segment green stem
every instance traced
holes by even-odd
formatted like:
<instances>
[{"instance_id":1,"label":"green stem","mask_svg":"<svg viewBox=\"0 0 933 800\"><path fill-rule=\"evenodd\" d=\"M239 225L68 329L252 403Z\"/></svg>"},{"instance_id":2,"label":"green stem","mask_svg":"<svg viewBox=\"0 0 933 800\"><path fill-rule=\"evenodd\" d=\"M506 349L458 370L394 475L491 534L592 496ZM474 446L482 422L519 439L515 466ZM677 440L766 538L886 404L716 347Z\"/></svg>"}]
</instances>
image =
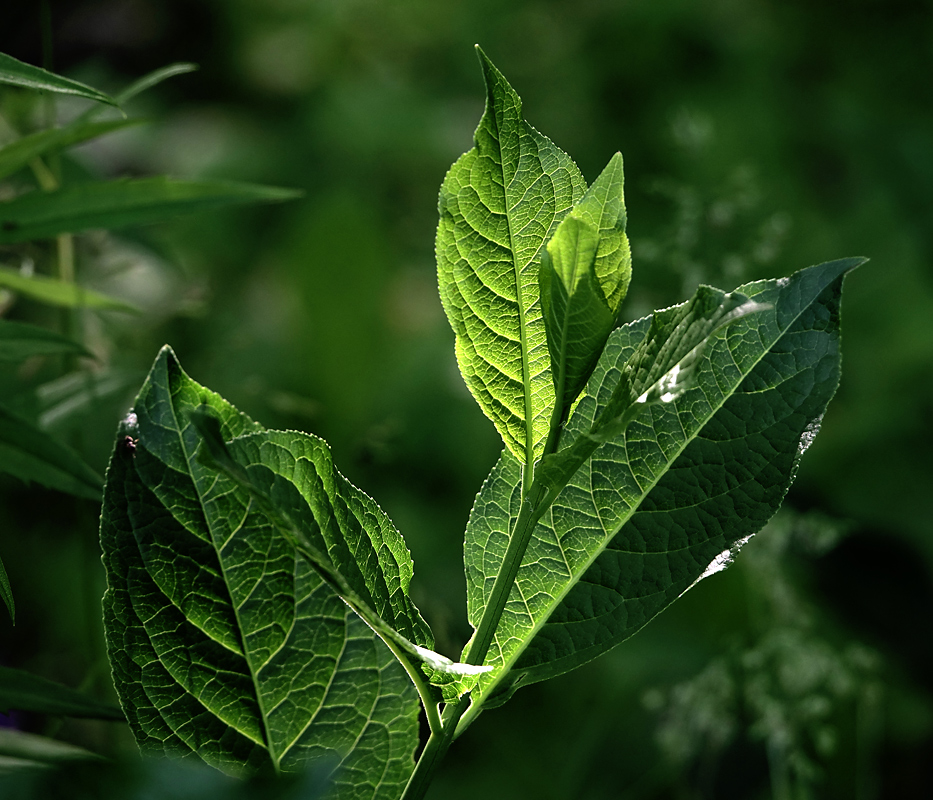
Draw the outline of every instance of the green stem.
<instances>
[{"instance_id":1,"label":"green stem","mask_svg":"<svg viewBox=\"0 0 933 800\"><path fill-rule=\"evenodd\" d=\"M380 634L380 638L389 648L408 674L418 692L426 714L432 738L437 734L442 732L443 725L440 714L437 701L428 682L417 664L411 663L409 656L391 637Z\"/></svg>"},{"instance_id":2,"label":"green stem","mask_svg":"<svg viewBox=\"0 0 933 800\"><path fill-rule=\"evenodd\" d=\"M481 665L487 654L536 522L550 504L541 500L553 501L546 489L538 483L533 483L523 495L519 517L512 532L506 554L481 620L464 659L465 663ZM466 695L458 701L445 707L440 729L431 726L432 733L417 763L401 800L421 800L427 791L435 772L458 732L458 723L470 706L470 695ZM562 412L558 409L552 419L551 429L545 448L545 454L555 449L559 438ZM523 477L527 477L530 471L526 468Z\"/></svg>"},{"instance_id":3,"label":"green stem","mask_svg":"<svg viewBox=\"0 0 933 800\"><path fill-rule=\"evenodd\" d=\"M484 662L532 534L535 524L546 509L546 505L540 503L544 493L541 486L536 484L532 486L527 496L523 498L518 517L511 533L506 553L483 612L481 619L464 660L468 664L480 665Z\"/></svg>"},{"instance_id":4,"label":"green stem","mask_svg":"<svg viewBox=\"0 0 933 800\"><path fill-rule=\"evenodd\" d=\"M465 663L480 665L484 662L534 529L535 525L556 497L556 493L544 485L537 479L523 493L519 515L511 532L506 553L468 651L464 659ZM565 410L558 398L551 418L549 434L542 455L542 459L556 451L565 420Z\"/></svg>"},{"instance_id":5,"label":"green stem","mask_svg":"<svg viewBox=\"0 0 933 800\"><path fill-rule=\"evenodd\" d=\"M473 638L463 659L465 663L479 665L484 663L534 529L537 522L553 502L562 487L545 483L539 477L523 492L519 514L511 533L506 553ZM471 695L466 695L456 703L445 706L440 734L432 727L432 733L420 757L401 800L419 800L423 798L437 768L453 741L467 727L457 723L472 721L480 711L482 696L471 704ZM564 422L564 409L555 407L543 457L556 452ZM572 474L581 463L586 460L599 445L599 441L587 437L566 454L577 465L566 470L566 474ZM620 421L623 429L635 414L629 408ZM592 430L597 430L601 423L597 423Z\"/></svg>"},{"instance_id":6,"label":"green stem","mask_svg":"<svg viewBox=\"0 0 933 800\"><path fill-rule=\"evenodd\" d=\"M443 729L438 733L433 732L421 754L400 800L423 800L436 771L454 738L459 720L468 707L470 695L466 695L455 703L446 706L443 717Z\"/></svg>"}]
</instances>

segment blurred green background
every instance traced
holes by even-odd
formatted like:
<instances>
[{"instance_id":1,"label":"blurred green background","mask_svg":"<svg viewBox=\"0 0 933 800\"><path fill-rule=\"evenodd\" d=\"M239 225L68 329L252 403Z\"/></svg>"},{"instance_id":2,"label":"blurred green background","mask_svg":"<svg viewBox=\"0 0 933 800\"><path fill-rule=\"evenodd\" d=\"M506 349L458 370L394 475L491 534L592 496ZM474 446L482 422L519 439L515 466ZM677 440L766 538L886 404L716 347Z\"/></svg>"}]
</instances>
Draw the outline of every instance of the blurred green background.
<instances>
[{"instance_id":1,"label":"blurred green background","mask_svg":"<svg viewBox=\"0 0 933 800\"><path fill-rule=\"evenodd\" d=\"M437 190L449 165L469 146L483 107L483 85L472 44L479 42L523 98L525 118L573 156L590 181L617 149L624 154L634 277L625 312L629 319L688 298L700 281L726 288L846 255L872 258L845 283L843 382L778 518L745 549L733 568L704 582L612 654L559 679L522 690L507 706L484 714L451 752L431 797L592 798L926 798L933 772L933 186L933 3L928 0L710 0L453 1L407 0L52 0L54 69L109 91L171 61L195 61L201 68L139 97L128 110L153 121L76 150L63 166L66 176L163 174L245 180L301 188L300 202L195 216L167 226L78 239L79 279L143 306L142 315L87 314L82 335L103 361L69 376L54 362L0 374L0 386L103 471L114 434L160 345L170 342L189 374L268 426L298 428L325 437L346 476L377 499L402 531L416 560L415 598L449 656L467 639L461 537L473 498L501 446L461 382L437 292L433 250ZM17 600L17 624L0 618L0 661L112 699L100 621L102 582L95 505L0 477L0 548ZM239 785L208 770L136 761L133 741L119 725L20 717L12 723L90 746L116 762L0 782L2 797L236 798L308 795L305 784ZM0 22L0 51L42 64L39 3L13 3ZM41 112L24 92L2 89L0 116L22 134L41 124ZM5 318L57 324L41 307L1 298ZM85 106L58 101L63 120ZM48 253L35 246L37 270Z\"/></svg>"}]
</instances>

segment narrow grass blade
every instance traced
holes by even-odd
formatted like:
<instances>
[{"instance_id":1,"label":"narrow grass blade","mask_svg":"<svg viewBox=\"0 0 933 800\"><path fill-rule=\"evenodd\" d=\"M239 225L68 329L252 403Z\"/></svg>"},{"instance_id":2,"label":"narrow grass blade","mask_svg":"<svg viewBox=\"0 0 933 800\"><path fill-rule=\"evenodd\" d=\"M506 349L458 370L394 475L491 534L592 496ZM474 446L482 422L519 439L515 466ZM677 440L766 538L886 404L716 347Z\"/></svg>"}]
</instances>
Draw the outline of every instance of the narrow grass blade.
<instances>
[{"instance_id":1,"label":"narrow grass blade","mask_svg":"<svg viewBox=\"0 0 933 800\"><path fill-rule=\"evenodd\" d=\"M28 421L0 406L0 469L26 482L34 481L48 487L89 499L99 501L101 497L102 480L70 447L41 430Z\"/></svg>"},{"instance_id":2,"label":"narrow grass blade","mask_svg":"<svg viewBox=\"0 0 933 800\"><path fill-rule=\"evenodd\" d=\"M0 179L7 177L29 164L32 159L87 141L97 138L111 132L140 124L144 121L137 119L118 119L99 122L88 122L78 123L59 128L48 129L24 136L0 148Z\"/></svg>"},{"instance_id":3,"label":"narrow grass blade","mask_svg":"<svg viewBox=\"0 0 933 800\"><path fill-rule=\"evenodd\" d=\"M0 319L0 361L21 361L36 355L68 354L92 356L83 345L46 328L29 324L9 321Z\"/></svg>"},{"instance_id":4,"label":"narrow grass blade","mask_svg":"<svg viewBox=\"0 0 933 800\"><path fill-rule=\"evenodd\" d=\"M26 275L12 269L0 267L0 286L39 302L55 306L69 308L92 308L102 310L115 310L131 312L138 312L135 307L123 301L85 288L77 284L62 281L42 275Z\"/></svg>"},{"instance_id":5,"label":"narrow grass blade","mask_svg":"<svg viewBox=\"0 0 933 800\"><path fill-rule=\"evenodd\" d=\"M54 715L110 720L123 720L124 716L119 708L93 700L82 693L22 670L0 667L0 711L7 714L10 709Z\"/></svg>"},{"instance_id":6,"label":"narrow grass blade","mask_svg":"<svg viewBox=\"0 0 933 800\"><path fill-rule=\"evenodd\" d=\"M31 192L0 204L0 244L20 242L48 238L64 233L74 233L91 229L118 229L126 226L152 224L193 212L215 209L226 206L265 202L279 202L300 197L300 192L281 188L229 182L175 180L163 177L72 185L52 192Z\"/></svg>"},{"instance_id":7,"label":"narrow grass blade","mask_svg":"<svg viewBox=\"0 0 933 800\"><path fill-rule=\"evenodd\" d=\"M0 83L22 87L33 90L46 91L62 94L75 95L109 105L119 105L115 99L100 91L77 81L72 80L18 60L6 54L0 53Z\"/></svg>"}]
</instances>

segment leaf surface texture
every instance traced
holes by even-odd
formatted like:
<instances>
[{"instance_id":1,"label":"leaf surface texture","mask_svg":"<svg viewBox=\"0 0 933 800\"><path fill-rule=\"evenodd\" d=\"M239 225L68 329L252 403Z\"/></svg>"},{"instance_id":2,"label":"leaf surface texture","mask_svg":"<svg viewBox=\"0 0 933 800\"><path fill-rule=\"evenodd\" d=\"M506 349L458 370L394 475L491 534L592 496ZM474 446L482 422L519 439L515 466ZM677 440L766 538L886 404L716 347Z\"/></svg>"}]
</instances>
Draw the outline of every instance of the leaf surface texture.
<instances>
[{"instance_id":1,"label":"leaf surface texture","mask_svg":"<svg viewBox=\"0 0 933 800\"><path fill-rule=\"evenodd\" d=\"M327 797L396 798L412 770L418 727L419 698L403 668L385 645L283 535L247 490L208 464L201 436L189 418L195 410L209 408L237 460L276 497L334 559L375 606L416 641L430 645L430 634L406 593L412 563L396 530L376 505L335 471L326 444L302 433L266 431L217 395L188 379L169 349L163 348L126 422L108 471L101 530L108 587L104 601L106 634L118 695L142 749L198 756L225 771L256 770L292 771L311 765L334 772ZM135 449L128 447L123 436L136 438Z\"/></svg>"},{"instance_id":2,"label":"leaf surface texture","mask_svg":"<svg viewBox=\"0 0 933 800\"><path fill-rule=\"evenodd\" d=\"M456 335L456 355L462 375L484 413L494 422L507 448L523 462L541 453L548 433L554 394L549 353L539 295L539 263L541 251L563 217L582 196L587 186L571 158L521 118L521 99L483 53L478 50L487 88L486 110L474 135L475 147L453 164L442 185L439 201L440 220L436 243L440 292L445 311Z\"/></svg>"},{"instance_id":3,"label":"leaf surface texture","mask_svg":"<svg viewBox=\"0 0 933 800\"><path fill-rule=\"evenodd\" d=\"M749 284L737 290L764 307L717 332L698 357L692 386L667 402L647 403L621 434L598 445L570 478L537 524L485 663L496 668L480 678L478 692L488 698L487 707L505 700L517 686L567 672L629 637L759 530L777 509L795 474L799 458L816 434L825 408L839 381L839 306L843 276L862 260L849 258L800 271L790 278ZM584 440L619 396L620 384L634 398L661 376L664 348L685 349L691 342L677 336L691 321L676 308L659 314L672 329L653 347L651 316L615 330L565 431L557 456ZM521 466L507 450L482 487L468 524L465 551L469 620L477 626L506 548L520 506Z\"/></svg>"}]
</instances>

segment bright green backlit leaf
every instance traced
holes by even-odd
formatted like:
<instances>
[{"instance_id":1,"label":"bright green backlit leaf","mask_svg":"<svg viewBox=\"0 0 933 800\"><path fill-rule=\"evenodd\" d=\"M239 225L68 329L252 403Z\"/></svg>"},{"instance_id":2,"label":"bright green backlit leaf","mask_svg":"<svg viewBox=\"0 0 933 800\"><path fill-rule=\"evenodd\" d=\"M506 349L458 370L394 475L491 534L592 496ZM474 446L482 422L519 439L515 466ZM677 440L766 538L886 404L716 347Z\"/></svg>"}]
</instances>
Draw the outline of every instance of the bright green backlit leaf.
<instances>
[{"instance_id":1,"label":"bright green backlit leaf","mask_svg":"<svg viewBox=\"0 0 933 800\"><path fill-rule=\"evenodd\" d=\"M812 441L839 380L839 309L843 276L863 260L846 259L803 270L788 279L756 282L738 289L759 306L715 335L702 350L687 389L643 406L620 434L598 445L572 476L537 524L485 663L496 669L480 678L475 696L487 697L486 707L505 700L518 686L567 672L629 637L701 578L722 568L746 540L760 529L776 510L795 475L800 456ZM671 362L694 349L691 325L702 324L702 313L692 320L682 312L691 304L659 313L660 324L648 317L614 331L561 440L562 448L572 448L596 431L607 410L618 403L620 385L628 380L627 397L639 397L669 371ZM517 515L521 498L521 465L507 450L484 484L470 517L465 550L469 620L478 624ZM699 303L703 308L715 299L715 292Z\"/></svg>"},{"instance_id":2,"label":"bright green backlit leaf","mask_svg":"<svg viewBox=\"0 0 933 800\"><path fill-rule=\"evenodd\" d=\"M48 329L24 323L13 322L0 319L0 361L19 361L37 355L46 355L64 353L88 356L92 355L81 344Z\"/></svg>"},{"instance_id":3,"label":"bright green backlit leaf","mask_svg":"<svg viewBox=\"0 0 933 800\"><path fill-rule=\"evenodd\" d=\"M100 501L102 480L70 447L0 405L0 469L27 482L35 481L45 486L96 501Z\"/></svg>"},{"instance_id":4,"label":"bright green backlit leaf","mask_svg":"<svg viewBox=\"0 0 933 800\"><path fill-rule=\"evenodd\" d=\"M542 256L540 275L541 304L543 309L556 395L566 412L582 389L598 359L604 345L616 322L616 314L610 310L596 276L595 263L599 237L595 227L578 218L569 215L561 223Z\"/></svg>"},{"instance_id":5,"label":"bright green backlit leaf","mask_svg":"<svg viewBox=\"0 0 933 800\"><path fill-rule=\"evenodd\" d=\"M456 353L462 375L484 413L494 422L508 449L523 462L541 454L547 435L555 396L539 292L539 262L542 249L563 217L585 193L585 182L570 157L522 119L520 97L479 49L487 90L486 109L474 136L475 147L459 159L445 177L439 197L440 220L436 243L440 293L445 310L456 337Z\"/></svg>"},{"instance_id":6,"label":"bright green backlit leaf","mask_svg":"<svg viewBox=\"0 0 933 800\"><path fill-rule=\"evenodd\" d=\"M110 105L117 105L116 100L108 95L82 83L60 76L40 68L22 62L8 55L0 53L0 83L18 86L30 89L78 96Z\"/></svg>"},{"instance_id":7,"label":"bright green backlit leaf","mask_svg":"<svg viewBox=\"0 0 933 800\"><path fill-rule=\"evenodd\" d=\"M141 749L180 755L194 752L223 771L295 771L311 765L335 767L329 797L397 797L411 772L418 735L418 695L398 660L281 530L294 523L380 615L415 640L430 646L430 634L407 595L412 564L400 536L379 508L334 469L327 445L306 434L266 431L218 396L187 378L169 349L163 348L124 425L107 474L101 534L108 585L104 603L107 640L117 692ZM222 450L207 452L213 442L191 420L207 414L217 424ZM228 470L243 473L236 481L217 467L216 456L233 459Z\"/></svg>"},{"instance_id":8,"label":"bright green backlit leaf","mask_svg":"<svg viewBox=\"0 0 933 800\"><path fill-rule=\"evenodd\" d=\"M299 197L300 193L293 190L239 183L210 181L186 181L157 177L73 185L51 192L33 191L0 204L0 244L48 238L64 233L72 233L93 229L116 229L128 226L152 224L197 211L211 210L226 206L263 202L278 202Z\"/></svg>"},{"instance_id":9,"label":"bright green backlit leaf","mask_svg":"<svg viewBox=\"0 0 933 800\"><path fill-rule=\"evenodd\" d=\"M8 713L10 709L55 715L112 720L123 720L124 716L119 708L96 701L79 692L62 685L21 670L0 667L0 712Z\"/></svg>"},{"instance_id":10,"label":"bright green backlit leaf","mask_svg":"<svg viewBox=\"0 0 933 800\"><path fill-rule=\"evenodd\" d=\"M632 268L630 248L626 232L627 219L623 191L623 161L620 153L616 153L568 216L586 222L598 232L599 243L595 261L595 273L612 314L618 313L629 286Z\"/></svg>"}]
</instances>

